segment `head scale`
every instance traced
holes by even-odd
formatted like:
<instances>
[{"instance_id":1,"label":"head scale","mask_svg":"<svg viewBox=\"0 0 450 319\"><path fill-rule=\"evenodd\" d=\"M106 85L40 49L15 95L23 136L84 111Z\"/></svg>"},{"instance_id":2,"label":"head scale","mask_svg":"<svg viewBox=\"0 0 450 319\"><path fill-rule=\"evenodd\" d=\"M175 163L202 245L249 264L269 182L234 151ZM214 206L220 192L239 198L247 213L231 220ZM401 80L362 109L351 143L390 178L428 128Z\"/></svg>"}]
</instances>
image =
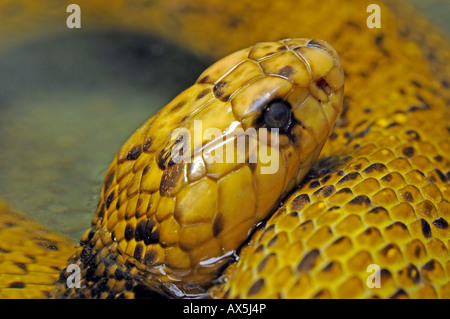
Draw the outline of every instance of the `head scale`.
<instances>
[{"instance_id":1,"label":"head scale","mask_svg":"<svg viewBox=\"0 0 450 319\"><path fill-rule=\"evenodd\" d=\"M94 233L83 236L86 241L95 241L100 252L105 249L114 253L117 262L135 266L140 276L152 284L173 287L172 291L194 292L207 285L260 221L267 217L286 193L299 183L317 158L331 131L342 105L344 78L339 57L331 46L320 40L289 39L276 42L259 43L225 57L204 71L193 86L184 91L146 123L125 143L109 168L102 191L100 204L93 222Z\"/></svg>"}]
</instances>

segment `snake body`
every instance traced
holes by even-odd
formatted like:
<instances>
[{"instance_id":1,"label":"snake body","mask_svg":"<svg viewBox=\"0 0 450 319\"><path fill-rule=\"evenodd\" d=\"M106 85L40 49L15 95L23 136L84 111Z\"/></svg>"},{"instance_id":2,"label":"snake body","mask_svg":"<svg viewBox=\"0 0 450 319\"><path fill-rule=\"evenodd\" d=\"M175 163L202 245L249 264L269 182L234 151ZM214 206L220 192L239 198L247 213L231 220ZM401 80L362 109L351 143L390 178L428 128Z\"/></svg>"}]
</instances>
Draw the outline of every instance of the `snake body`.
<instances>
[{"instance_id":1,"label":"snake body","mask_svg":"<svg viewBox=\"0 0 450 319\"><path fill-rule=\"evenodd\" d=\"M260 43L231 55L205 71L194 86L182 93L139 129L121 149L108 170L99 205L91 227L83 236L79 247L68 263L81 265L84 288L66 289L67 273L64 268L52 295L56 297L151 297L163 295L175 298L203 292L214 298L348 298L377 297L450 298L450 200L449 84L446 60L449 56L448 45L424 23L421 34L413 33L400 6L382 7L382 29L369 31L361 17L367 6L363 2L343 8L336 0L320 6L312 2L297 3L285 1L271 9L271 15L262 15L268 8L213 2L189 5L155 4L153 10L141 10L153 19L144 28L156 30L198 51L221 57L224 52L222 32L206 41L197 38L199 25L190 24L190 20L210 12L211 29L246 30L246 34L237 33L227 50L237 49L250 42L264 41L261 26L273 26L265 37L272 39L313 32L333 45L339 53L346 76L345 94L339 60L332 47L319 40L299 40ZM189 165L171 163L170 153L177 140L168 138L175 127L184 126L190 130L193 119L201 119L210 127L219 127L224 133L237 120L243 128L259 126L261 113L273 99L287 100L292 108L294 123L285 136L280 135L283 173L257 177L258 166L248 164L210 166L194 161ZM30 249L17 249L24 254L10 255L15 249L3 245L11 230L23 234L38 227L4 213L1 228L5 237L0 250L3 266L9 272L20 264L32 264ZM42 231L40 236L28 236L30 246L45 247L44 261L51 251L58 251L57 261L68 255L70 244ZM18 273L5 279L0 292L9 292L23 281ZM277 211L256 229L230 266L230 253L240 248L246 237L279 204ZM167 11L175 18L167 30L158 29L158 15ZM381 285L372 287L367 282L370 265L376 265ZM49 282L44 280L35 290L25 284L31 295ZM212 146L211 140L204 140L192 148ZM264 103L252 103L259 93L265 96ZM332 130L343 97L342 112ZM323 147L321 158L307 175ZM56 264L45 269L50 275ZM295 113L301 104L306 110ZM323 20L333 15L334 22ZM97 12L93 3L91 13Z\"/></svg>"}]
</instances>

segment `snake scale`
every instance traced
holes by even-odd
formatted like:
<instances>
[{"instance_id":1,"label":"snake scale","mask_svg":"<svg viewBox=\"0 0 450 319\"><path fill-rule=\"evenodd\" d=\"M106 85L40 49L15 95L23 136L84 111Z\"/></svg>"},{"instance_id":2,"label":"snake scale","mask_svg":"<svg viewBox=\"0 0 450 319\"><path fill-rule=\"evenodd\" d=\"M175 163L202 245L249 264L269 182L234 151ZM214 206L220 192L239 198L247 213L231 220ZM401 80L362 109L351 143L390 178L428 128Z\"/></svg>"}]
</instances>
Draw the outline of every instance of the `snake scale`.
<instances>
[{"instance_id":1,"label":"snake scale","mask_svg":"<svg viewBox=\"0 0 450 319\"><path fill-rule=\"evenodd\" d=\"M207 296L217 298L450 298L450 152L448 42L424 20L416 17L407 6L394 2L381 5L381 29L369 29L366 24L368 1L349 2L281 1L234 1L186 1L118 2L106 7L102 1L79 1L85 21L95 21L95 28L120 27L158 33L198 54L219 58L236 51L207 69L192 87L183 92L133 134L114 159L106 175L95 217L76 249L71 241L31 221L2 202L0 209L0 297L57 297L118 298ZM238 127L278 127L280 131L280 169L274 174L258 174L261 163L208 164L198 156L190 163L175 163L170 152L183 138L169 139L173 129L180 126L193 130L194 119L201 119L205 127L217 127L227 134ZM24 41L30 36L55 32L56 21L34 28L33 12L46 9L50 17L58 15L54 2L45 1L37 8L24 4L18 9L5 1L2 7L14 7L18 16L27 18L15 41ZM66 264L80 265L83 288L66 288ZM371 287L367 283L369 265L378 266L379 287ZM192 144L192 149L215 147L212 139ZM5 18L14 27L14 16Z\"/></svg>"}]
</instances>

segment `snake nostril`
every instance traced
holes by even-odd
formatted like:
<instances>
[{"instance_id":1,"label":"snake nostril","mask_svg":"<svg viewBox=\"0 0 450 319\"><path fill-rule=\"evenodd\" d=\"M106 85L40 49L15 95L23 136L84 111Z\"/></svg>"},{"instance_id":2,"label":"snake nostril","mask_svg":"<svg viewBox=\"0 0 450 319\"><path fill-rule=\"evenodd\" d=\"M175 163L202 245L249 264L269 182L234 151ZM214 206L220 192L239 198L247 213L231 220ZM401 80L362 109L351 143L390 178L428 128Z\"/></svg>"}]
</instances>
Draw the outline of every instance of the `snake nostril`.
<instances>
[{"instance_id":1,"label":"snake nostril","mask_svg":"<svg viewBox=\"0 0 450 319\"><path fill-rule=\"evenodd\" d=\"M322 78L316 82L317 87L318 87L322 90L328 95L332 93L332 90L330 86L326 80Z\"/></svg>"},{"instance_id":2,"label":"snake nostril","mask_svg":"<svg viewBox=\"0 0 450 319\"><path fill-rule=\"evenodd\" d=\"M323 49L323 47L318 40L313 40L315 39L311 40L305 45L309 47L314 47L318 48Z\"/></svg>"}]
</instances>

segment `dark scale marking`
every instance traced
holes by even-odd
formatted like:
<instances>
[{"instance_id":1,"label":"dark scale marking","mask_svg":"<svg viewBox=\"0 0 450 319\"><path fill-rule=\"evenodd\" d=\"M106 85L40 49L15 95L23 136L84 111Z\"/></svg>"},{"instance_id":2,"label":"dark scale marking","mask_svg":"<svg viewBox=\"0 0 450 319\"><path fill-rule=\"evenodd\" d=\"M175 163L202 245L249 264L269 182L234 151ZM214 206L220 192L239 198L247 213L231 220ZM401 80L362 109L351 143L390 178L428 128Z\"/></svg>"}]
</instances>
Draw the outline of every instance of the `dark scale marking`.
<instances>
[{"instance_id":1,"label":"dark scale marking","mask_svg":"<svg viewBox=\"0 0 450 319\"><path fill-rule=\"evenodd\" d=\"M386 229L389 230L393 229L395 227L399 227L403 229L403 230L407 230L407 226L403 223L401 222L394 222L394 223L387 227Z\"/></svg>"},{"instance_id":2,"label":"dark scale marking","mask_svg":"<svg viewBox=\"0 0 450 319\"><path fill-rule=\"evenodd\" d=\"M3 225L5 228L9 228L16 227L17 225L16 223L9 221L5 222L4 221Z\"/></svg>"},{"instance_id":3,"label":"dark scale marking","mask_svg":"<svg viewBox=\"0 0 450 319\"><path fill-rule=\"evenodd\" d=\"M406 275L413 283L417 284L420 280L420 273L416 267L416 266L410 263L405 269L398 271L401 273L405 271L406 271Z\"/></svg>"},{"instance_id":4,"label":"dark scale marking","mask_svg":"<svg viewBox=\"0 0 450 319\"><path fill-rule=\"evenodd\" d=\"M155 263L157 256L157 255L154 250L147 250L147 251L144 257L144 261L143 261L145 265L151 265Z\"/></svg>"},{"instance_id":5,"label":"dark scale marking","mask_svg":"<svg viewBox=\"0 0 450 319\"><path fill-rule=\"evenodd\" d=\"M312 297L315 298L319 298L325 294L326 294L327 290L323 289L319 291Z\"/></svg>"},{"instance_id":6,"label":"dark scale marking","mask_svg":"<svg viewBox=\"0 0 450 319\"><path fill-rule=\"evenodd\" d=\"M120 197L119 197L116 203L116 209L119 209L121 204L121 202Z\"/></svg>"},{"instance_id":7,"label":"dark scale marking","mask_svg":"<svg viewBox=\"0 0 450 319\"><path fill-rule=\"evenodd\" d=\"M437 168L435 169L434 170L441 180L442 182L446 182L447 181L447 177L438 169Z\"/></svg>"},{"instance_id":8,"label":"dark scale marking","mask_svg":"<svg viewBox=\"0 0 450 319\"><path fill-rule=\"evenodd\" d=\"M359 30L361 30L361 26L357 23L353 21L350 20L346 22L346 24L355 28Z\"/></svg>"},{"instance_id":9,"label":"dark scale marking","mask_svg":"<svg viewBox=\"0 0 450 319\"><path fill-rule=\"evenodd\" d=\"M420 246L416 246L414 250L414 254L416 258L419 258L422 253L422 247Z\"/></svg>"},{"instance_id":10,"label":"dark scale marking","mask_svg":"<svg viewBox=\"0 0 450 319\"><path fill-rule=\"evenodd\" d=\"M374 163L369 166L362 171L363 173L370 174L374 172L382 172L388 169L386 167L384 164L380 163Z\"/></svg>"},{"instance_id":11,"label":"dark scale marking","mask_svg":"<svg viewBox=\"0 0 450 319\"><path fill-rule=\"evenodd\" d=\"M173 112L183 107L186 103L185 101L182 101L173 106L170 110L170 112Z\"/></svg>"},{"instance_id":12,"label":"dark scale marking","mask_svg":"<svg viewBox=\"0 0 450 319\"><path fill-rule=\"evenodd\" d=\"M208 75L204 76L203 78L198 80L198 83L204 83L208 82Z\"/></svg>"},{"instance_id":13,"label":"dark scale marking","mask_svg":"<svg viewBox=\"0 0 450 319\"><path fill-rule=\"evenodd\" d=\"M389 174L388 174L381 178L381 180L385 181L386 182L390 182L392 180L392 176L390 172Z\"/></svg>"},{"instance_id":14,"label":"dark scale marking","mask_svg":"<svg viewBox=\"0 0 450 319\"><path fill-rule=\"evenodd\" d=\"M283 77L290 78L288 77L294 73L294 70L291 65L290 67L289 65L284 67L279 70L278 74Z\"/></svg>"},{"instance_id":15,"label":"dark scale marking","mask_svg":"<svg viewBox=\"0 0 450 319\"><path fill-rule=\"evenodd\" d=\"M413 156L414 156L414 152L415 152L413 147L405 147L402 151L403 155L404 155L409 158Z\"/></svg>"},{"instance_id":16,"label":"dark scale marking","mask_svg":"<svg viewBox=\"0 0 450 319\"><path fill-rule=\"evenodd\" d=\"M223 219L222 214L218 214L215 219L213 225L213 236L216 237L218 236L223 229L224 225L224 223Z\"/></svg>"},{"instance_id":17,"label":"dark scale marking","mask_svg":"<svg viewBox=\"0 0 450 319\"><path fill-rule=\"evenodd\" d=\"M423 234L425 238L430 238L432 234L430 225L429 224L425 219L421 219L421 225Z\"/></svg>"},{"instance_id":18,"label":"dark scale marking","mask_svg":"<svg viewBox=\"0 0 450 319\"><path fill-rule=\"evenodd\" d=\"M154 244L159 242L159 230L157 227L154 231L153 229L155 225L155 223L153 220L149 219L146 224L145 226L144 237L144 241L145 245Z\"/></svg>"},{"instance_id":19,"label":"dark scale marking","mask_svg":"<svg viewBox=\"0 0 450 319\"><path fill-rule=\"evenodd\" d=\"M103 203L100 207L99 211L98 211L97 215L99 218L103 218L105 213L105 203Z\"/></svg>"},{"instance_id":20,"label":"dark scale marking","mask_svg":"<svg viewBox=\"0 0 450 319\"><path fill-rule=\"evenodd\" d=\"M416 131L412 130L408 130L407 129L406 134L410 136L413 140L418 141L420 140L420 136Z\"/></svg>"},{"instance_id":21,"label":"dark scale marking","mask_svg":"<svg viewBox=\"0 0 450 319\"><path fill-rule=\"evenodd\" d=\"M330 211L340 209L340 206L333 206L329 208L328 211Z\"/></svg>"},{"instance_id":22,"label":"dark scale marking","mask_svg":"<svg viewBox=\"0 0 450 319\"><path fill-rule=\"evenodd\" d=\"M248 292L249 297L251 295L257 294L262 288L265 284L264 279L260 278L251 286Z\"/></svg>"},{"instance_id":23,"label":"dark scale marking","mask_svg":"<svg viewBox=\"0 0 450 319\"><path fill-rule=\"evenodd\" d=\"M410 202L413 202L414 201L413 194L412 196L411 192L407 191L408 192L403 193L403 198L406 200Z\"/></svg>"},{"instance_id":24,"label":"dark scale marking","mask_svg":"<svg viewBox=\"0 0 450 319\"><path fill-rule=\"evenodd\" d=\"M321 185L322 184L325 184L331 177L331 175L326 175L325 177L320 180Z\"/></svg>"},{"instance_id":25,"label":"dark scale marking","mask_svg":"<svg viewBox=\"0 0 450 319\"><path fill-rule=\"evenodd\" d=\"M400 289L389 298L391 299L396 299L404 297L408 297L407 293L402 289Z\"/></svg>"},{"instance_id":26,"label":"dark scale marking","mask_svg":"<svg viewBox=\"0 0 450 319\"><path fill-rule=\"evenodd\" d=\"M324 272L328 272L332 270L333 268L337 263L338 262L333 261L331 262L324 267L322 271Z\"/></svg>"},{"instance_id":27,"label":"dark scale marking","mask_svg":"<svg viewBox=\"0 0 450 319\"><path fill-rule=\"evenodd\" d=\"M369 211L369 213L378 214L382 212L387 213L387 211L384 207L378 206L374 208Z\"/></svg>"},{"instance_id":28,"label":"dark scale marking","mask_svg":"<svg viewBox=\"0 0 450 319\"><path fill-rule=\"evenodd\" d=\"M400 125L398 122L394 122L390 123L387 127L386 125L386 129L387 129Z\"/></svg>"},{"instance_id":29,"label":"dark scale marking","mask_svg":"<svg viewBox=\"0 0 450 319\"><path fill-rule=\"evenodd\" d=\"M140 243L138 243L135 248L134 254L134 258L138 261L140 262L141 260L144 248L142 244Z\"/></svg>"},{"instance_id":30,"label":"dark scale marking","mask_svg":"<svg viewBox=\"0 0 450 319\"><path fill-rule=\"evenodd\" d=\"M127 224L124 231L124 236L127 241L130 241L135 235L135 231L134 227L130 224Z\"/></svg>"},{"instance_id":31,"label":"dark scale marking","mask_svg":"<svg viewBox=\"0 0 450 319\"><path fill-rule=\"evenodd\" d=\"M107 191L111 185L114 179L115 175L115 171L112 171L108 176L105 181L104 187L104 191Z\"/></svg>"},{"instance_id":32,"label":"dark scale marking","mask_svg":"<svg viewBox=\"0 0 450 319\"><path fill-rule=\"evenodd\" d=\"M364 195L359 195L350 201L349 204L354 205L363 205L361 204L370 205L371 203L371 202L368 196Z\"/></svg>"},{"instance_id":33,"label":"dark scale marking","mask_svg":"<svg viewBox=\"0 0 450 319\"><path fill-rule=\"evenodd\" d=\"M38 240L37 244L44 248L48 249L49 250L58 251L59 249L57 242L44 238L39 238L39 242Z\"/></svg>"},{"instance_id":34,"label":"dark scale marking","mask_svg":"<svg viewBox=\"0 0 450 319\"><path fill-rule=\"evenodd\" d=\"M210 91L211 90L207 88L203 90L197 95L197 99L200 99L207 95Z\"/></svg>"},{"instance_id":35,"label":"dark scale marking","mask_svg":"<svg viewBox=\"0 0 450 319\"><path fill-rule=\"evenodd\" d=\"M343 236L339 238L333 242L330 246L338 245L344 241L346 240L351 242L348 237Z\"/></svg>"},{"instance_id":36,"label":"dark scale marking","mask_svg":"<svg viewBox=\"0 0 450 319\"><path fill-rule=\"evenodd\" d=\"M5 249L0 247L0 253L10 253L10 250Z\"/></svg>"},{"instance_id":37,"label":"dark scale marking","mask_svg":"<svg viewBox=\"0 0 450 319\"><path fill-rule=\"evenodd\" d=\"M25 288L25 283L17 281L10 283L8 287L11 288L20 289Z\"/></svg>"},{"instance_id":38,"label":"dark scale marking","mask_svg":"<svg viewBox=\"0 0 450 319\"><path fill-rule=\"evenodd\" d=\"M435 269L436 265L437 262L433 259L431 260L424 265L423 265L421 269L424 271L433 271Z\"/></svg>"},{"instance_id":39,"label":"dark scale marking","mask_svg":"<svg viewBox=\"0 0 450 319\"><path fill-rule=\"evenodd\" d=\"M142 151L141 146L139 145L135 146L127 153L126 159L129 160L135 160L141 155Z\"/></svg>"},{"instance_id":40,"label":"dark scale marking","mask_svg":"<svg viewBox=\"0 0 450 319\"><path fill-rule=\"evenodd\" d=\"M221 101L225 102L229 100L231 96L229 93L228 95L224 96L220 99Z\"/></svg>"},{"instance_id":41,"label":"dark scale marking","mask_svg":"<svg viewBox=\"0 0 450 319\"><path fill-rule=\"evenodd\" d=\"M310 184L309 188L312 189L319 187L321 186L319 185L321 185L319 181L312 181Z\"/></svg>"},{"instance_id":42,"label":"dark scale marking","mask_svg":"<svg viewBox=\"0 0 450 319\"><path fill-rule=\"evenodd\" d=\"M25 272L28 272L26 264L18 262L14 262L15 265L19 268Z\"/></svg>"},{"instance_id":43,"label":"dark scale marking","mask_svg":"<svg viewBox=\"0 0 450 319\"><path fill-rule=\"evenodd\" d=\"M355 125L353 130L357 130L355 129L357 128L366 123L367 123L367 120L363 120L359 122Z\"/></svg>"},{"instance_id":44,"label":"dark scale marking","mask_svg":"<svg viewBox=\"0 0 450 319\"><path fill-rule=\"evenodd\" d=\"M268 247L270 247L274 245L277 241L278 239L278 235L275 235L268 243Z\"/></svg>"},{"instance_id":45,"label":"dark scale marking","mask_svg":"<svg viewBox=\"0 0 450 319\"><path fill-rule=\"evenodd\" d=\"M259 245L255 250L256 253L259 253L263 251L264 249L264 245Z\"/></svg>"},{"instance_id":46,"label":"dark scale marking","mask_svg":"<svg viewBox=\"0 0 450 319\"><path fill-rule=\"evenodd\" d=\"M340 190L335 194L343 194L341 193L353 194L350 188L344 188Z\"/></svg>"},{"instance_id":47,"label":"dark scale marking","mask_svg":"<svg viewBox=\"0 0 450 319\"><path fill-rule=\"evenodd\" d=\"M437 219L432 222L434 226L435 226L440 229L447 229L449 225L448 226L448 222L445 219L441 217L442 218Z\"/></svg>"},{"instance_id":48,"label":"dark scale marking","mask_svg":"<svg viewBox=\"0 0 450 319\"><path fill-rule=\"evenodd\" d=\"M415 112L421 110L426 110L427 108L423 106L412 105L407 111L408 112Z\"/></svg>"},{"instance_id":49,"label":"dark scale marking","mask_svg":"<svg viewBox=\"0 0 450 319\"><path fill-rule=\"evenodd\" d=\"M243 22L243 19L237 16L232 16L228 19L227 24L227 26L230 28L235 28Z\"/></svg>"},{"instance_id":50,"label":"dark scale marking","mask_svg":"<svg viewBox=\"0 0 450 319\"><path fill-rule=\"evenodd\" d=\"M354 166L354 168L357 172L358 171L361 169L362 165L360 164L358 164Z\"/></svg>"},{"instance_id":51,"label":"dark scale marking","mask_svg":"<svg viewBox=\"0 0 450 319\"><path fill-rule=\"evenodd\" d=\"M385 49L384 44L385 35L384 34L380 34L375 37L375 44L380 50L383 54L383 55L388 56L390 55L388 51Z\"/></svg>"},{"instance_id":52,"label":"dark scale marking","mask_svg":"<svg viewBox=\"0 0 450 319\"><path fill-rule=\"evenodd\" d=\"M158 153L157 158L158 167L162 170L165 170L167 166L166 162L169 160L171 153L169 150L163 149L162 151Z\"/></svg>"},{"instance_id":53,"label":"dark scale marking","mask_svg":"<svg viewBox=\"0 0 450 319\"><path fill-rule=\"evenodd\" d=\"M412 80L410 83L415 86L419 88L423 87L422 86L421 83L416 80Z\"/></svg>"},{"instance_id":54,"label":"dark scale marking","mask_svg":"<svg viewBox=\"0 0 450 319\"><path fill-rule=\"evenodd\" d=\"M109 208L114 197L115 192L113 190L108 196L105 202L106 209L110 209Z\"/></svg>"},{"instance_id":55,"label":"dark scale marking","mask_svg":"<svg viewBox=\"0 0 450 319\"><path fill-rule=\"evenodd\" d=\"M257 269L259 273L263 271L269 259L273 257L271 256L275 256L274 252L273 254L272 252L271 254L267 255L258 265Z\"/></svg>"},{"instance_id":56,"label":"dark scale marking","mask_svg":"<svg viewBox=\"0 0 450 319\"><path fill-rule=\"evenodd\" d=\"M380 270L380 273L381 281L385 281L393 277L392 276L392 275L390 271L384 268Z\"/></svg>"},{"instance_id":57,"label":"dark scale marking","mask_svg":"<svg viewBox=\"0 0 450 319\"><path fill-rule=\"evenodd\" d=\"M398 248L398 246L394 244L391 243L387 245L380 251L386 258L388 254L391 249Z\"/></svg>"},{"instance_id":58,"label":"dark scale marking","mask_svg":"<svg viewBox=\"0 0 450 319\"><path fill-rule=\"evenodd\" d=\"M145 234L146 220L141 220L136 227L135 233L134 237L135 237L136 242L138 242L142 240L144 240Z\"/></svg>"},{"instance_id":59,"label":"dark scale marking","mask_svg":"<svg viewBox=\"0 0 450 319\"><path fill-rule=\"evenodd\" d=\"M334 186L332 185L329 185L325 186L316 191L313 195L325 197L327 197L334 193L336 190Z\"/></svg>"},{"instance_id":60,"label":"dark scale marking","mask_svg":"<svg viewBox=\"0 0 450 319\"><path fill-rule=\"evenodd\" d=\"M173 195L172 191L177 188L177 187L180 182L180 177L182 177L184 172L184 166L182 163L174 165L168 167L164 172L161 178L160 186L159 191L160 189L160 195L163 196L169 196Z\"/></svg>"},{"instance_id":61,"label":"dark scale marking","mask_svg":"<svg viewBox=\"0 0 450 319\"><path fill-rule=\"evenodd\" d=\"M310 199L308 195L306 194L301 194L294 199L291 204L291 208L294 210L301 210L303 209L305 205L310 203Z\"/></svg>"},{"instance_id":62,"label":"dark scale marking","mask_svg":"<svg viewBox=\"0 0 450 319\"><path fill-rule=\"evenodd\" d=\"M314 223L310 220L309 220L307 221L306 221L300 224L299 227L302 227L302 231L308 230L307 229L309 224L310 225Z\"/></svg>"},{"instance_id":63,"label":"dark scale marking","mask_svg":"<svg viewBox=\"0 0 450 319\"><path fill-rule=\"evenodd\" d=\"M275 225L271 224L273 225L271 225L267 228L265 228L263 232L259 238L258 239L257 243L259 243L263 238L264 240L265 235L271 231L275 228Z\"/></svg>"},{"instance_id":64,"label":"dark scale marking","mask_svg":"<svg viewBox=\"0 0 450 319\"><path fill-rule=\"evenodd\" d=\"M332 132L329 138L330 140L334 140L338 137L337 133L333 132Z\"/></svg>"},{"instance_id":65,"label":"dark scale marking","mask_svg":"<svg viewBox=\"0 0 450 319\"><path fill-rule=\"evenodd\" d=\"M152 143L152 137L148 137L144 142L143 147L143 151L146 152L150 147Z\"/></svg>"},{"instance_id":66,"label":"dark scale marking","mask_svg":"<svg viewBox=\"0 0 450 319\"><path fill-rule=\"evenodd\" d=\"M213 90L215 95L219 98L221 98L223 94L223 90L222 92L223 87L228 83L225 81L220 81L214 86Z\"/></svg>"},{"instance_id":67,"label":"dark scale marking","mask_svg":"<svg viewBox=\"0 0 450 319\"><path fill-rule=\"evenodd\" d=\"M92 248L88 246L85 246L82 250L80 254L80 261L82 262L83 266L87 266L88 263L92 256Z\"/></svg>"},{"instance_id":68,"label":"dark scale marking","mask_svg":"<svg viewBox=\"0 0 450 319\"><path fill-rule=\"evenodd\" d=\"M314 249L309 252L304 256L300 262L297 267L298 272L306 272L314 268L316 263L316 258L320 257L320 253L318 249Z\"/></svg>"},{"instance_id":69,"label":"dark scale marking","mask_svg":"<svg viewBox=\"0 0 450 319\"><path fill-rule=\"evenodd\" d=\"M349 173L342 178L342 179L337 182L337 184L341 184L348 181L355 180L360 176L360 173L358 172L351 172L353 173Z\"/></svg>"},{"instance_id":70,"label":"dark scale marking","mask_svg":"<svg viewBox=\"0 0 450 319\"><path fill-rule=\"evenodd\" d=\"M435 160L439 162L442 162L443 161L443 157L440 155L438 155L434 157Z\"/></svg>"},{"instance_id":71,"label":"dark scale marking","mask_svg":"<svg viewBox=\"0 0 450 319\"><path fill-rule=\"evenodd\" d=\"M355 135L354 138L361 138L366 136L370 131L371 127L375 124L373 123L370 124L363 130ZM349 139L352 140L353 138Z\"/></svg>"}]
</instances>

